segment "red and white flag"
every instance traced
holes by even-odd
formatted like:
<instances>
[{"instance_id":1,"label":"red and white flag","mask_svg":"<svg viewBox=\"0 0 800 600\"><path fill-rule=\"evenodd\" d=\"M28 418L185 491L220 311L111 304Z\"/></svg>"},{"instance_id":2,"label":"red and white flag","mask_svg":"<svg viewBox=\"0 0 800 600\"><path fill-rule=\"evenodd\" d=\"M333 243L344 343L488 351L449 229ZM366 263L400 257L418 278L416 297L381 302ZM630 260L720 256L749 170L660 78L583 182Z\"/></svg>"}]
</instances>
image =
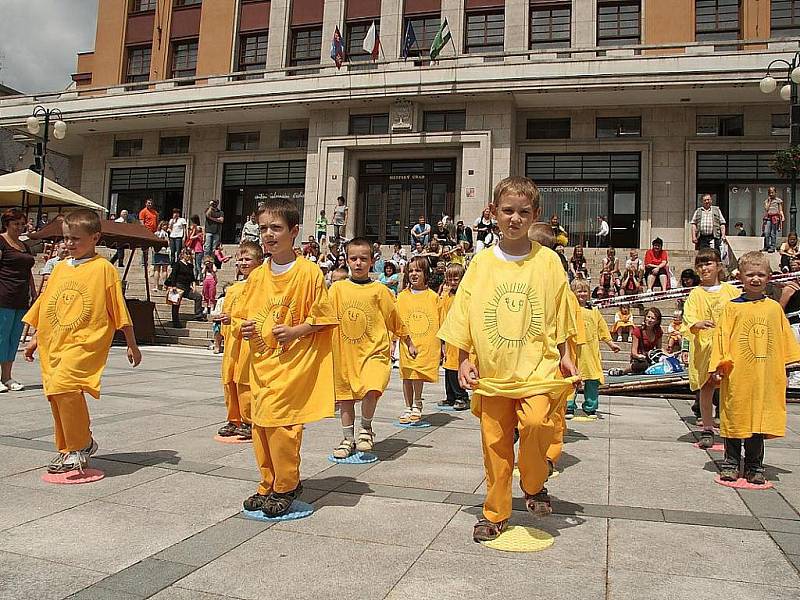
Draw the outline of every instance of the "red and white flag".
<instances>
[{"instance_id":1,"label":"red and white flag","mask_svg":"<svg viewBox=\"0 0 800 600\"><path fill-rule=\"evenodd\" d=\"M380 43L375 21L373 21L365 36L362 46L363 50L371 55L371 57L374 61L378 58Z\"/></svg>"}]
</instances>

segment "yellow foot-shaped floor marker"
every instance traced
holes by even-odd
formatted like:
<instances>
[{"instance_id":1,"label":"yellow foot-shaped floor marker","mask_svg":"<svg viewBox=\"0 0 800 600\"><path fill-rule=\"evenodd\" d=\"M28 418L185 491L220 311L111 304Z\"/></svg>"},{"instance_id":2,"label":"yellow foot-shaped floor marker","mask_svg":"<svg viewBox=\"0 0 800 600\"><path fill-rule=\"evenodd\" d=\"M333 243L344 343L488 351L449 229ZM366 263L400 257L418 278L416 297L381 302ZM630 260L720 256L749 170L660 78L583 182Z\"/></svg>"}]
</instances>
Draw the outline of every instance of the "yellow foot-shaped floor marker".
<instances>
[{"instance_id":1,"label":"yellow foot-shaped floor marker","mask_svg":"<svg viewBox=\"0 0 800 600\"><path fill-rule=\"evenodd\" d=\"M484 546L497 550L509 552L535 552L543 550L553 545L554 541L553 536L546 532L535 528L520 526L510 526L508 529L498 536L495 540L482 542Z\"/></svg>"},{"instance_id":2,"label":"yellow foot-shaped floor marker","mask_svg":"<svg viewBox=\"0 0 800 600\"><path fill-rule=\"evenodd\" d=\"M520 472L518 467L514 467L513 472L513 476L517 478L521 478ZM561 473L560 471L556 470L554 470L552 474L548 478L551 479L558 477Z\"/></svg>"},{"instance_id":3,"label":"yellow foot-shaped floor marker","mask_svg":"<svg viewBox=\"0 0 800 600\"><path fill-rule=\"evenodd\" d=\"M598 419L597 415L583 415L579 416L575 416L572 420L572 421L579 422L585 422L594 421L598 420Z\"/></svg>"}]
</instances>

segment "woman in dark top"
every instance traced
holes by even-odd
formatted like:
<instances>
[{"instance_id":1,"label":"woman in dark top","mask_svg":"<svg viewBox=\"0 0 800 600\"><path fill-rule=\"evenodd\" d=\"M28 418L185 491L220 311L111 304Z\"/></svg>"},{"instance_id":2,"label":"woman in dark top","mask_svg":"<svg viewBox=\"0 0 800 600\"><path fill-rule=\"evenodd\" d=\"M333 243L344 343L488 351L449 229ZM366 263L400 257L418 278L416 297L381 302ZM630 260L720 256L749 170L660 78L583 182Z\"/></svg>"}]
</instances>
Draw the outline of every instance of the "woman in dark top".
<instances>
[{"instance_id":1,"label":"woman in dark top","mask_svg":"<svg viewBox=\"0 0 800 600\"><path fill-rule=\"evenodd\" d=\"M30 301L34 294L31 271L35 262L35 258L19 236L26 231L27 219L25 214L15 209L7 209L0 217L0 392L23 390L24 386L12 378L11 373L23 328L22 319L30 305Z\"/></svg>"},{"instance_id":2,"label":"woman in dark top","mask_svg":"<svg viewBox=\"0 0 800 600\"><path fill-rule=\"evenodd\" d=\"M473 246L473 233L471 227L466 227L463 221L458 221L456 228L456 242L465 242L464 250L467 252L471 251Z\"/></svg>"},{"instance_id":3,"label":"woman in dark top","mask_svg":"<svg viewBox=\"0 0 800 600\"><path fill-rule=\"evenodd\" d=\"M201 321L205 321L206 319L202 312L202 295L192 289L195 282L195 275L193 263L193 251L188 248L184 248L180 256L180 260L173 266L172 271L164 283L169 288L176 288L184 292L183 299L190 299L194 301L194 318ZM179 306L172 304L172 324L174 328L181 328L181 324L179 318Z\"/></svg>"},{"instance_id":4,"label":"woman in dark top","mask_svg":"<svg viewBox=\"0 0 800 600\"><path fill-rule=\"evenodd\" d=\"M492 218L490 209L488 207L483 210L481 217L480 217L475 221L473 226L476 240L476 251L482 250L484 246L483 242L486 236L491 232L494 222Z\"/></svg>"}]
</instances>

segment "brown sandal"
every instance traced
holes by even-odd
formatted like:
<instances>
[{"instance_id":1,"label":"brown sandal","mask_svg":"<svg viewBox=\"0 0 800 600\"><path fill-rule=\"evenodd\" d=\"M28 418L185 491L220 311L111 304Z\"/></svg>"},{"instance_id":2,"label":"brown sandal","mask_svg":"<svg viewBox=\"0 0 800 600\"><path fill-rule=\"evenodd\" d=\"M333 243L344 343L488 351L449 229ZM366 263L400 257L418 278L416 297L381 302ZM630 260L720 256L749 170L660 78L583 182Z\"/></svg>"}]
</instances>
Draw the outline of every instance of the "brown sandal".
<instances>
[{"instance_id":1,"label":"brown sandal","mask_svg":"<svg viewBox=\"0 0 800 600\"><path fill-rule=\"evenodd\" d=\"M495 539L506 529L509 520L504 520L498 523L494 523L482 517L475 525L473 531L473 538L474 542L491 541Z\"/></svg>"},{"instance_id":2,"label":"brown sandal","mask_svg":"<svg viewBox=\"0 0 800 600\"><path fill-rule=\"evenodd\" d=\"M552 507L550 497L546 488L542 488L542 490L536 494L532 495L525 493L525 497L526 507L529 512L536 517L545 517L552 514Z\"/></svg>"}]
</instances>

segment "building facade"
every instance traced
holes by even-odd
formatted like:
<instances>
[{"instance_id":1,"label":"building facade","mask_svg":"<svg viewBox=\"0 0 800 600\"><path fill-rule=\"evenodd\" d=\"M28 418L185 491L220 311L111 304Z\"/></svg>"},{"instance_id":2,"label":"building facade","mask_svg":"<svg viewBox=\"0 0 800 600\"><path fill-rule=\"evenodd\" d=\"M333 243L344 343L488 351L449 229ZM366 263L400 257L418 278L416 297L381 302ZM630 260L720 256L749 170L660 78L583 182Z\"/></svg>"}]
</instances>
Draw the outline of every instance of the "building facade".
<instances>
[{"instance_id":1,"label":"building facade","mask_svg":"<svg viewBox=\"0 0 800 600\"><path fill-rule=\"evenodd\" d=\"M112 210L138 210L145 197L153 197L164 216L174 207L200 215L211 199L220 199L226 218L223 240L235 241L239 227L261 199L272 196L292 197L302 208L304 237L311 234L320 209L331 215L338 195L348 199L348 236L360 234L383 243L408 242L409 229L421 213L434 222L445 214L469 222L478 217L497 181L511 174L529 175L541 186L543 219L558 213L575 243L592 242L600 214L608 217L615 247L647 246L658 235L672 248L689 244L688 223L702 193L712 193L731 223L742 221L749 234L760 234L763 198L772 184L788 199L787 184L770 169L771 155L788 144L789 103L760 92L758 84L771 60L793 58L800 34L800 0L104 0L99 3L95 50L78 56L74 85L64 93L0 99L0 126L21 130L36 103L61 108L70 133L53 147L71 158L71 187ZM429 50L445 18L452 38L433 62ZM374 22L382 46L375 61L361 45ZM339 69L331 58L331 42L337 27L342 37L344 62Z\"/></svg>"}]
</instances>

